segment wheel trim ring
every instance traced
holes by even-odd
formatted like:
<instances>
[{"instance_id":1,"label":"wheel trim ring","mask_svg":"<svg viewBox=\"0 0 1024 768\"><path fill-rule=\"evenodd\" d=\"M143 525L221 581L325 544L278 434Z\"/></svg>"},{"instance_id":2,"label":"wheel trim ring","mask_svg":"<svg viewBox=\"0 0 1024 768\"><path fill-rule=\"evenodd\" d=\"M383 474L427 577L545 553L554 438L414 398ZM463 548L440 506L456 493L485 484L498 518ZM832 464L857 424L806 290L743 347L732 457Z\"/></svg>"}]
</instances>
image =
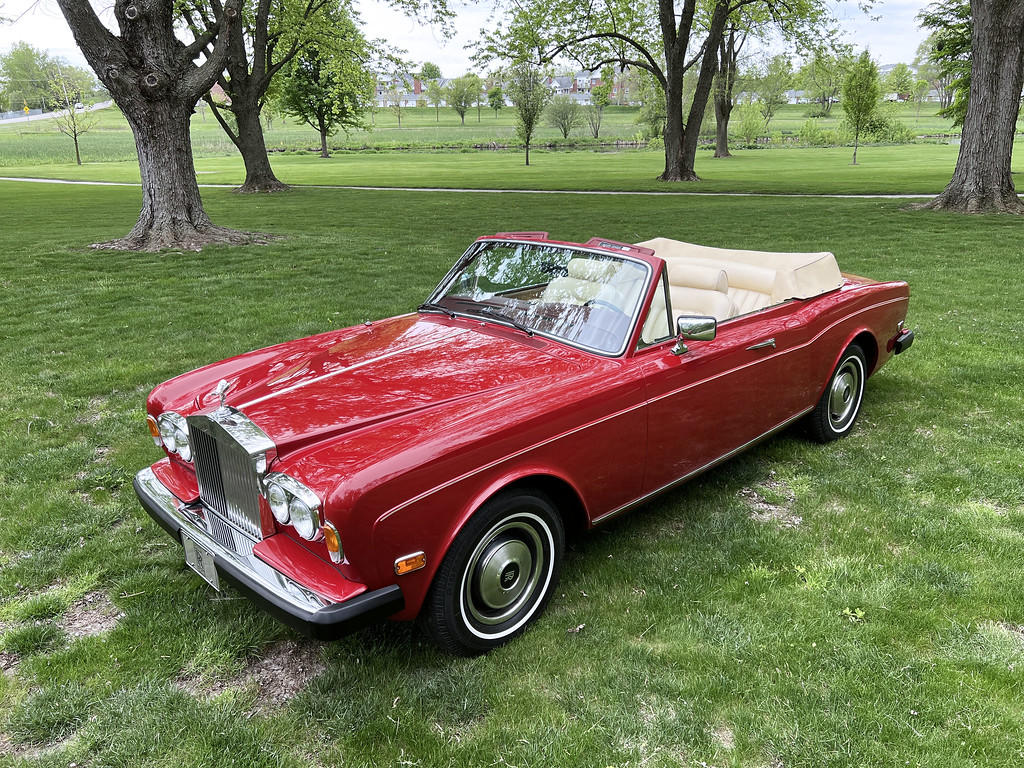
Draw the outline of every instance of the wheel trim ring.
<instances>
[{"instance_id":1,"label":"wheel trim ring","mask_svg":"<svg viewBox=\"0 0 1024 768\"><path fill-rule=\"evenodd\" d=\"M844 432L851 426L858 411L863 392L864 376L863 365L859 357L850 356L841 363L829 385L829 423L832 430L838 433Z\"/></svg>"},{"instance_id":2,"label":"wheel trim ring","mask_svg":"<svg viewBox=\"0 0 1024 768\"><path fill-rule=\"evenodd\" d=\"M534 513L520 512L511 515L498 522L481 538L468 560L462 575L459 591L459 600L464 625L469 632L480 639L491 640L499 639L513 633L527 623L536 612L550 584L554 568L554 537L547 522ZM481 558L490 545L503 534L511 531L526 531L536 547L531 573L526 576L527 584L523 591L511 604L512 608L506 608L497 620L484 614L485 621L480 620L481 610L474 596L473 574Z\"/></svg>"}]
</instances>

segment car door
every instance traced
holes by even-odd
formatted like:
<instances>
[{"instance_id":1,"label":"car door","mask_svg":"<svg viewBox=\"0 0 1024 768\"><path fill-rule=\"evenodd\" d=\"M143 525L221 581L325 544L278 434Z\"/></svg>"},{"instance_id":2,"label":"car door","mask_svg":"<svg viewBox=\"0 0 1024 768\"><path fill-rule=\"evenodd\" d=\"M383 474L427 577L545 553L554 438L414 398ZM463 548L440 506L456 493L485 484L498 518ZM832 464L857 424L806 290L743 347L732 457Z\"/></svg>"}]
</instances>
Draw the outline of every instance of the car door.
<instances>
[{"instance_id":1,"label":"car door","mask_svg":"<svg viewBox=\"0 0 1024 768\"><path fill-rule=\"evenodd\" d=\"M736 452L806 411L811 384L806 357L808 353L808 329L795 311L801 302L787 303L719 323L716 337L710 341L686 341L687 351L675 354L675 340L662 341L638 352L636 357L644 376L648 406L648 445L643 492L650 493L682 479Z\"/></svg>"}]
</instances>

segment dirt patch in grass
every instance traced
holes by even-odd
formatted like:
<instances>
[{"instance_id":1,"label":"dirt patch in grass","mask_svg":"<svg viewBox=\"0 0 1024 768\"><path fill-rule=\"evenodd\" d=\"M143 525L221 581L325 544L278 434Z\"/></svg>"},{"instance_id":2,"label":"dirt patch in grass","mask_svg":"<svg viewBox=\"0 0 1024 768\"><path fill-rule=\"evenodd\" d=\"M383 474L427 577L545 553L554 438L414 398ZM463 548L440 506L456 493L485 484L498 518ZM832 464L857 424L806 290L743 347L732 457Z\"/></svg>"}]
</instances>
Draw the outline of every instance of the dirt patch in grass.
<instances>
[{"instance_id":1,"label":"dirt patch in grass","mask_svg":"<svg viewBox=\"0 0 1024 768\"><path fill-rule=\"evenodd\" d=\"M733 729L727 723L721 723L712 731L712 737L717 746L723 750L731 750L735 748L735 737Z\"/></svg>"},{"instance_id":2,"label":"dirt patch in grass","mask_svg":"<svg viewBox=\"0 0 1024 768\"><path fill-rule=\"evenodd\" d=\"M98 591L94 591L86 594L70 606L58 622L61 629L72 638L95 636L112 630L124 614L116 608L105 593Z\"/></svg>"},{"instance_id":3,"label":"dirt patch in grass","mask_svg":"<svg viewBox=\"0 0 1024 768\"><path fill-rule=\"evenodd\" d=\"M12 676L14 675L19 661L18 657L14 654L4 652L0 652L0 671L7 675Z\"/></svg>"},{"instance_id":4,"label":"dirt patch in grass","mask_svg":"<svg viewBox=\"0 0 1024 768\"><path fill-rule=\"evenodd\" d=\"M197 696L214 697L231 690L254 686L257 694L248 711L250 715L259 713L265 709L273 709L287 703L302 691L311 680L324 672L325 666L318 653L318 644L306 641L285 640L270 646L260 655L250 660L239 673L227 679L210 683L198 677L179 680L179 686Z\"/></svg>"},{"instance_id":5,"label":"dirt patch in grass","mask_svg":"<svg viewBox=\"0 0 1024 768\"><path fill-rule=\"evenodd\" d=\"M760 523L774 523L783 528L795 528L801 525L803 518L791 512L796 500L795 493L784 481L777 479L773 470L767 481L755 487L741 489L737 494L748 508L750 520Z\"/></svg>"}]
</instances>

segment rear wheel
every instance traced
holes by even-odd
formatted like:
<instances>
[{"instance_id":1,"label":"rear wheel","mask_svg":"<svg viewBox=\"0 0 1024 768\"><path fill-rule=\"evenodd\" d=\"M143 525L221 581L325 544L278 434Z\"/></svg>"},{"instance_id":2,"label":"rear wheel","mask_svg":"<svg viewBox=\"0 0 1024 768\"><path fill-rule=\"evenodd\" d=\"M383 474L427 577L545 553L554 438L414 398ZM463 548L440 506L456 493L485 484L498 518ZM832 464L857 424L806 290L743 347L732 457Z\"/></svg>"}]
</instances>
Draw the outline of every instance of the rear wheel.
<instances>
[{"instance_id":1,"label":"rear wheel","mask_svg":"<svg viewBox=\"0 0 1024 768\"><path fill-rule=\"evenodd\" d=\"M423 608L422 621L429 635L443 650L462 655L478 654L505 643L522 633L542 612L552 595L559 578L564 548L564 527L552 501L540 491L529 489L513 489L498 494L481 507L457 536L441 564Z\"/></svg>"},{"instance_id":2,"label":"rear wheel","mask_svg":"<svg viewBox=\"0 0 1024 768\"><path fill-rule=\"evenodd\" d=\"M851 430L860 410L867 376L865 354L859 345L851 344L844 352L825 390L808 419L808 429L812 438L823 443L835 440L845 435Z\"/></svg>"}]
</instances>

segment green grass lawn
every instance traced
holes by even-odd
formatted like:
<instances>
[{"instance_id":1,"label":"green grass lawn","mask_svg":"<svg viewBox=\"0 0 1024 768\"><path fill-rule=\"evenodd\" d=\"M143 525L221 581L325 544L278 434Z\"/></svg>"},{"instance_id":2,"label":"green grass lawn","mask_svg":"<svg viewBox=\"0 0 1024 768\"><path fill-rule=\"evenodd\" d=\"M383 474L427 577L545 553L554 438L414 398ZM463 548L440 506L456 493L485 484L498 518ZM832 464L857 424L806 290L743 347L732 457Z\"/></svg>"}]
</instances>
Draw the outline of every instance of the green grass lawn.
<instances>
[{"instance_id":1,"label":"green grass lawn","mask_svg":"<svg viewBox=\"0 0 1024 768\"><path fill-rule=\"evenodd\" d=\"M968 217L904 211L899 201L524 195L299 189L284 195L239 198L226 190L206 190L207 209L218 223L281 235L269 245L188 253L132 254L89 250L87 244L125 234L136 218L139 189L0 183L0 259L0 667L0 765L81 766L837 766L1005 766L1024 761L1024 593L1020 590L1024 536L1024 438L1020 419L1024 321L1019 309L1021 221L1007 217ZM833 251L846 272L910 281L916 345L869 382L861 421L848 439L820 447L789 431L572 545L553 605L527 635L481 659L442 657L409 625L385 625L328 645L304 642L230 592L219 599L184 567L181 550L142 512L130 487L132 474L158 457L144 424L143 398L152 386L173 374L259 346L408 310L418 304L474 236L513 229L546 229L563 239L672 237L721 246ZM305 683L290 700L272 671L281 668ZM562 155L538 158L543 170Z\"/></svg>"},{"instance_id":2,"label":"green grass lawn","mask_svg":"<svg viewBox=\"0 0 1024 768\"><path fill-rule=\"evenodd\" d=\"M897 146L863 147L858 154L858 166L850 166L851 148L737 150L732 158L716 159L706 150L699 153L696 167L703 180L700 184L666 184L655 179L665 166L662 152L651 150L627 150L609 153L541 151L531 152L531 166L525 166L522 152L439 153L435 152L338 153L327 160L308 155L275 155L271 160L279 179L294 185L475 188L484 189L610 190L661 192L749 192L791 194L938 194L949 181L956 162L958 147L945 144L918 144ZM0 168L0 176L139 183L139 170L136 161ZM238 185L244 180L244 167L237 156L196 159L199 183ZM1015 169L1024 166L1024 159L1015 160Z\"/></svg>"},{"instance_id":3,"label":"green grass lawn","mask_svg":"<svg viewBox=\"0 0 1024 768\"><path fill-rule=\"evenodd\" d=\"M497 145L516 145L514 109L505 107L496 117L492 110L470 110L463 125L452 108L441 108L436 116L434 108L403 110L402 125L399 129L396 117L389 109L379 110L372 118L371 130L337 134L329 140L334 151L457 148ZM72 141L59 133L51 120L36 119L0 125L0 169L74 162ZM131 130L117 109L100 110L98 124L81 138L83 160L88 163L133 162L137 159ZM273 152L319 153L319 136L314 130L289 118L275 121L265 131L266 146ZM195 155L200 158L236 157L236 150L204 104L200 106L192 121L192 136ZM634 141L641 127L636 124L637 108L612 106L605 109L600 140L613 145L618 141ZM918 118L915 105L902 105L902 120L918 135L948 134L952 130L948 120L935 115L936 105L929 104ZM787 105L781 108L769 127L773 134L792 138L807 121L807 105ZM556 130L542 123L535 135L534 144L594 144L585 123L573 131L567 143ZM839 106L828 117L815 119L822 129L835 128L845 116ZM713 140L713 124L709 124L709 138Z\"/></svg>"}]
</instances>

